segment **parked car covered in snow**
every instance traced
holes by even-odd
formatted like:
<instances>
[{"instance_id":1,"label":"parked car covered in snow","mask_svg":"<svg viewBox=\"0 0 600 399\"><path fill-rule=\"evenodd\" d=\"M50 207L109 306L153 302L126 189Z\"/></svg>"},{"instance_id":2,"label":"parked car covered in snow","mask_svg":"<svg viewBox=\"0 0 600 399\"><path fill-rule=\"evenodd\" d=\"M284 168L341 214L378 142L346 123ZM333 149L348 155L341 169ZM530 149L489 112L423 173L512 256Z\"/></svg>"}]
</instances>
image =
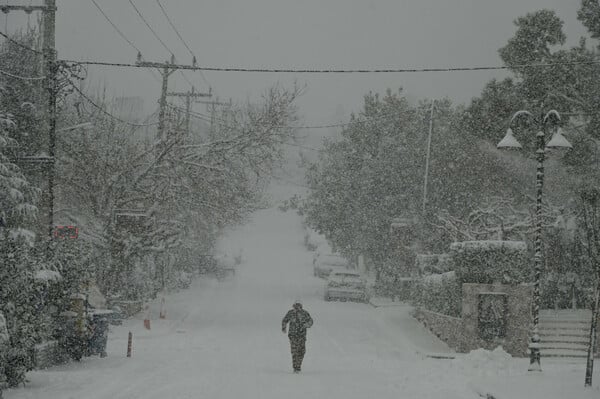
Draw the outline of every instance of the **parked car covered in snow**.
<instances>
[{"instance_id":1,"label":"parked car covered in snow","mask_svg":"<svg viewBox=\"0 0 600 399\"><path fill-rule=\"evenodd\" d=\"M351 271L333 271L329 277L325 288L324 299L327 301L338 299L343 301L352 300L367 302L369 301L369 296L367 290L367 281L359 273Z\"/></svg>"},{"instance_id":2,"label":"parked car covered in snow","mask_svg":"<svg viewBox=\"0 0 600 399\"><path fill-rule=\"evenodd\" d=\"M317 254L313 259L313 275L319 277L324 278L328 277L331 272L335 269L346 269L348 265L347 260L340 256L335 254Z\"/></svg>"}]
</instances>

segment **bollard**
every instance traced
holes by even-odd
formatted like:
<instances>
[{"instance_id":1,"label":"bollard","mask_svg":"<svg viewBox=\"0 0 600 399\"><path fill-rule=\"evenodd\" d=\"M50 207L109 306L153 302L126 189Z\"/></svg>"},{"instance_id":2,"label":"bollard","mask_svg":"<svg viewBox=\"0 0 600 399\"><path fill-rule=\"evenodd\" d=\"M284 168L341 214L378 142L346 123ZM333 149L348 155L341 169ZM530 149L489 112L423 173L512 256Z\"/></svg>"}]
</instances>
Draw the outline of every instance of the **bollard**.
<instances>
[{"instance_id":1,"label":"bollard","mask_svg":"<svg viewBox=\"0 0 600 399\"><path fill-rule=\"evenodd\" d=\"M164 296L161 298L160 309L159 318L161 319L165 319L166 317L165 299Z\"/></svg>"},{"instance_id":2,"label":"bollard","mask_svg":"<svg viewBox=\"0 0 600 399\"><path fill-rule=\"evenodd\" d=\"M127 357L130 358L131 358L132 354L132 333L131 330L128 334L128 338L127 353Z\"/></svg>"},{"instance_id":3,"label":"bollard","mask_svg":"<svg viewBox=\"0 0 600 399\"><path fill-rule=\"evenodd\" d=\"M150 316L150 311L149 304L146 304L145 307L145 317L143 322L144 326L147 330L149 330L151 329Z\"/></svg>"}]
</instances>

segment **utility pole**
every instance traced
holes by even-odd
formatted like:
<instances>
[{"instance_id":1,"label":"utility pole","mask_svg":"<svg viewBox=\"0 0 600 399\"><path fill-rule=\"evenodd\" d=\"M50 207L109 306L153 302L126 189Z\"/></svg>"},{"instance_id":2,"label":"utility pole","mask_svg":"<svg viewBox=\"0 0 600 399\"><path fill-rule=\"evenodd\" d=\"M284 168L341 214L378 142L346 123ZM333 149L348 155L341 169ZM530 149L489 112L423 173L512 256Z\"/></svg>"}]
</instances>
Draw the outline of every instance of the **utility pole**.
<instances>
[{"instance_id":1,"label":"utility pole","mask_svg":"<svg viewBox=\"0 0 600 399\"><path fill-rule=\"evenodd\" d=\"M1 5L0 10L5 14L14 11L23 11L29 15L34 11L41 11L43 15L42 19L43 27L42 31L43 41L43 53L42 74L46 77L44 81L44 87L47 92L47 98L48 138L49 140L48 157L30 156L21 157L23 162L43 164L47 164L48 192L48 238L51 239L53 232L54 187L56 132L56 107L57 85L57 59L55 45L55 26L56 0L44 0L44 5Z\"/></svg>"},{"instance_id":2,"label":"utility pole","mask_svg":"<svg viewBox=\"0 0 600 399\"><path fill-rule=\"evenodd\" d=\"M216 101L196 101L196 103L202 104L206 104L210 107L206 107L208 108L208 112L210 112L210 128L209 132L212 137L214 133L213 131L214 119L215 121L216 107L217 105L231 107L232 105L232 100L230 99L231 100L227 103Z\"/></svg>"},{"instance_id":3,"label":"utility pole","mask_svg":"<svg viewBox=\"0 0 600 399\"><path fill-rule=\"evenodd\" d=\"M431 106L430 112L429 129L427 144L426 155L426 160L424 180L423 198L422 209L423 217L425 214L427 201L428 187L428 180L430 160L431 148L431 144L433 129L433 120L434 112L435 100L433 100Z\"/></svg>"},{"instance_id":4,"label":"utility pole","mask_svg":"<svg viewBox=\"0 0 600 399\"><path fill-rule=\"evenodd\" d=\"M157 139L162 142L165 138L166 115L168 86L168 79L171 74L180 68L175 65L175 58L172 54L170 62L160 63L143 61L140 53L138 53L136 64L140 66L153 68L157 68L160 72L162 76L162 80L161 95L159 101L159 120L157 134Z\"/></svg>"},{"instance_id":5,"label":"utility pole","mask_svg":"<svg viewBox=\"0 0 600 399\"><path fill-rule=\"evenodd\" d=\"M46 87L48 95L49 152L50 162L48 169L48 219L48 228L49 240L52 236L54 227L54 189L55 167L56 129L56 107L57 85L57 56L55 46L55 32L56 0L45 0L45 5L46 9L43 12L43 42L44 72L46 76Z\"/></svg>"},{"instance_id":6,"label":"utility pole","mask_svg":"<svg viewBox=\"0 0 600 399\"><path fill-rule=\"evenodd\" d=\"M209 89L208 93L195 92L195 89L192 85L191 91L183 92L168 92L166 96L172 97L176 97L185 98L186 104L186 113L185 118L186 134L189 135L190 133L190 116L192 104L192 100L195 99L205 97L212 97L212 89Z\"/></svg>"}]
</instances>

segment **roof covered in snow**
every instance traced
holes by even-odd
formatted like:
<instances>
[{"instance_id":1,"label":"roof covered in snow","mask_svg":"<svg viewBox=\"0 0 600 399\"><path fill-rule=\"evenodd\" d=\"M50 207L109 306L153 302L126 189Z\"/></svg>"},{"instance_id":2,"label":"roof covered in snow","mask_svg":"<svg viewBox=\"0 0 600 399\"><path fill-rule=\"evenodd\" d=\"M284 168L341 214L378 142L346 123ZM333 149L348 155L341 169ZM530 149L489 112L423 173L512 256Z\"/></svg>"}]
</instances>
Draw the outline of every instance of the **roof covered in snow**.
<instances>
[{"instance_id":1,"label":"roof covered in snow","mask_svg":"<svg viewBox=\"0 0 600 399\"><path fill-rule=\"evenodd\" d=\"M36 272L34 276L35 280L40 281L47 282L54 281L58 281L62 280L62 277L60 273L56 271L45 269Z\"/></svg>"}]
</instances>

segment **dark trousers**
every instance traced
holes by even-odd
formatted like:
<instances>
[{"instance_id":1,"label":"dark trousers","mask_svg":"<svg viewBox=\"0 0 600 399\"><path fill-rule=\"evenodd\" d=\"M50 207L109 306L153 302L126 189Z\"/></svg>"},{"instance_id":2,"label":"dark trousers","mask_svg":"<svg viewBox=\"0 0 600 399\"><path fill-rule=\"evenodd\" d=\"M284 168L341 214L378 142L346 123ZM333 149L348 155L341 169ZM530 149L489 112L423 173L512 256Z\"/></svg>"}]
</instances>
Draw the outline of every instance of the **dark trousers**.
<instances>
[{"instance_id":1,"label":"dark trousers","mask_svg":"<svg viewBox=\"0 0 600 399\"><path fill-rule=\"evenodd\" d=\"M306 342L306 336L289 336L290 343L291 347L292 360L293 370L300 370L302 363L306 350L305 344Z\"/></svg>"}]
</instances>

